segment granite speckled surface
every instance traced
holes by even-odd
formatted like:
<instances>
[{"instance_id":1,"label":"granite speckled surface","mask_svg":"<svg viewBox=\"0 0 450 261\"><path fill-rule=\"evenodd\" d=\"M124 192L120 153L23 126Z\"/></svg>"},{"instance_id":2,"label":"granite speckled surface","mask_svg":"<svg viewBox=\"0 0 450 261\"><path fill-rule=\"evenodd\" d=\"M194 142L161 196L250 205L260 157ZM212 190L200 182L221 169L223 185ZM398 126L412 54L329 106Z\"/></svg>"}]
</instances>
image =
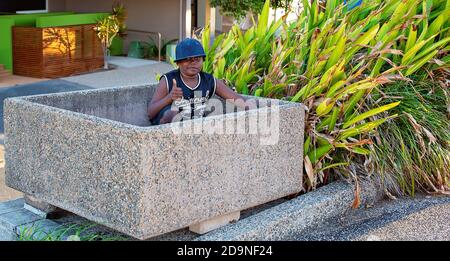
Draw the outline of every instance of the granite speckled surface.
<instances>
[{"instance_id":1,"label":"granite speckled surface","mask_svg":"<svg viewBox=\"0 0 450 261\"><path fill-rule=\"evenodd\" d=\"M139 239L143 239L173 231L219 215L245 209L298 192L302 189L302 159L304 114L304 105L285 102L279 106L279 141L271 145L261 145L261 134L206 134L204 129L201 134L174 134L171 128L176 125L183 129L193 125L240 122L250 121L262 114L273 112L273 107L209 117L181 123L174 123L150 127L146 115L146 108L156 86L136 86L11 98L4 102L6 178L7 185L46 202Z\"/></svg>"},{"instance_id":2,"label":"granite speckled surface","mask_svg":"<svg viewBox=\"0 0 450 261\"><path fill-rule=\"evenodd\" d=\"M343 181L336 181L323 187L262 211L236 223L225 226L193 239L197 241L265 241L292 240L299 237L304 234L306 230L314 230L327 220L331 218L335 218L347 212L352 211L351 206L354 199L354 185ZM376 188L372 183L368 182L361 183L361 190L360 194L361 204L360 208L363 208L365 204L372 204L378 201L381 197Z\"/></svg>"}]
</instances>

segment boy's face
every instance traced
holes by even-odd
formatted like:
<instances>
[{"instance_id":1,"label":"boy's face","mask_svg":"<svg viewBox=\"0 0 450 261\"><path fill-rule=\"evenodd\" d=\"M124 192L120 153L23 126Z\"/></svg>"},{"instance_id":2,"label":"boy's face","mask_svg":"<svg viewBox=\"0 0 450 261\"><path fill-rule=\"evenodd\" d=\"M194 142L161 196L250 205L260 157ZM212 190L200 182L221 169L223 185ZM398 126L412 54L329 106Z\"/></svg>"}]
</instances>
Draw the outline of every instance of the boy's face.
<instances>
[{"instance_id":1,"label":"boy's face","mask_svg":"<svg viewBox=\"0 0 450 261\"><path fill-rule=\"evenodd\" d=\"M198 74L201 71L203 62L203 57L191 57L177 62L178 67L179 67L181 72L185 75L190 76L194 76Z\"/></svg>"}]
</instances>

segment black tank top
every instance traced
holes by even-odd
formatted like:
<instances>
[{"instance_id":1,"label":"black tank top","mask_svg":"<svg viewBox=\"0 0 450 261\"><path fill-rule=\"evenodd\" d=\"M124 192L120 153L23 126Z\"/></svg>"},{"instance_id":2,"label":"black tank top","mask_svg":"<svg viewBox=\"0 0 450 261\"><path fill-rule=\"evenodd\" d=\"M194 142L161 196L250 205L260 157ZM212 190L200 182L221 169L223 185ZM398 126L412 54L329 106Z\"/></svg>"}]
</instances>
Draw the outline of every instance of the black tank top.
<instances>
[{"instance_id":1,"label":"black tank top","mask_svg":"<svg viewBox=\"0 0 450 261\"><path fill-rule=\"evenodd\" d=\"M181 88L183 92L183 99L180 101L174 101L173 105L177 107L182 116L182 119L191 119L198 118L206 116L207 112L205 110L206 106L205 103L215 94L216 88L216 80L213 75L201 71L198 75L198 85L192 88L186 85L183 80L179 69L177 69L162 75L160 79L165 78L168 90L169 93L172 89L173 85L173 79L175 79L177 83L177 86Z\"/></svg>"}]
</instances>

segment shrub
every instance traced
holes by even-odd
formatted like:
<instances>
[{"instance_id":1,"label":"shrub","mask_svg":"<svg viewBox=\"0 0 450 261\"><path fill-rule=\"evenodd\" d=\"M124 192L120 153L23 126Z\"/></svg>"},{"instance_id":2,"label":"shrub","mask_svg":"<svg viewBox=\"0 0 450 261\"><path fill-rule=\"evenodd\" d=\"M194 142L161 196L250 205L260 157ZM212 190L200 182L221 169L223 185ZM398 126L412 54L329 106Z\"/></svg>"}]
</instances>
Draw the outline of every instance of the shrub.
<instances>
[{"instance_id":1,"label":"shrub","mask_svg":"<svg viewBox=\"0 0 450 261\"><path fill-rule=\"evenodd\" d=\"M327 181L336 174L355 177L349 164L362 164L368 171L371 164L370 152L378 130L398 122L397 116L403 117L398 108L401 100L385 99L384 92L390 88L392 82L404 81L413 76L429 77L430 71L448 68L449 21L444 18L450 15L450 1L440 0L431 1L413 0L363 1L362 5L349 11L339 0L320 2L303 0L304 12L295 23L287 23L281 19L268 24L269 0L265 4L257 23L244 33L235 25L229 33L218 36L210 47L208 27L199 36L207 54L203 70L223 79L241 93L282 99L304 103L308 109L306 117L304 158L305 174L305 189L310 190ZM374 102L372 97L379 97L384 102ZM381 166L379 161L375 166Z\"/></svg>"}]
</instances>

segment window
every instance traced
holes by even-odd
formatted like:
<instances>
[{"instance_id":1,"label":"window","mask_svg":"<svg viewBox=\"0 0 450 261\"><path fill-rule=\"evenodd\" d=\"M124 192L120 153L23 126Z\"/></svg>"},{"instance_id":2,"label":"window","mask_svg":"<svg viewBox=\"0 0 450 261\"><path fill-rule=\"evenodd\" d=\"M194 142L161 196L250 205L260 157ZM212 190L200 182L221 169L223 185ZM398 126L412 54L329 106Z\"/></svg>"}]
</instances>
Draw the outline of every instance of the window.
<instances>
[{"instance_id":1,"label":"window","mask_svg":"<svg viewBox=\"0 0 450 261\"><path fill-rule=\"evenodd\" d=\"M0 13L25 13L40 12L47 11L47 0L1 0L0 3Z\"/></svg>"}]
</instances>

